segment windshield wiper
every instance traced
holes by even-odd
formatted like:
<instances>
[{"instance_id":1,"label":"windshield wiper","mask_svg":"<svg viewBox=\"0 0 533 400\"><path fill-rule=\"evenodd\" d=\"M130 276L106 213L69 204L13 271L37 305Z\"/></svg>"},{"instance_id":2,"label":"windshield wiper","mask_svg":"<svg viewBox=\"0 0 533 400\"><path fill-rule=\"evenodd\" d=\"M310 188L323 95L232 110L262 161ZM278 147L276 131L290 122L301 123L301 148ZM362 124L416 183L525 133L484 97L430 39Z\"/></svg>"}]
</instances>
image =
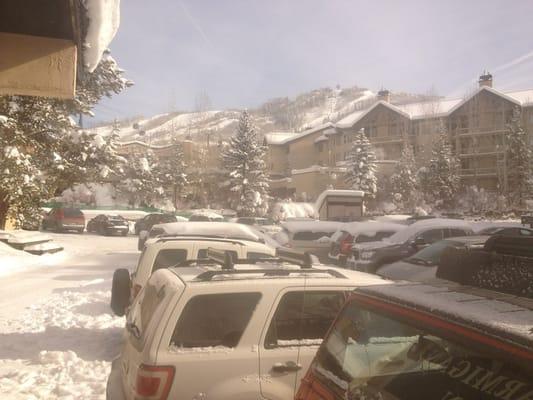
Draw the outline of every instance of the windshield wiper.
<instances>
[{"instance_id":1,"label":"windshield wiper","mask_svg":"<svg viewBox=\"0 0 533 400\"><path fill-rule=\"evenodd\" d=\"M126 326L127 331L131 333L136 339L140 339L141 334L140 330L136 324L134 323L136 322L128 322L127 321Z\"/></svg>"}]
</instances>

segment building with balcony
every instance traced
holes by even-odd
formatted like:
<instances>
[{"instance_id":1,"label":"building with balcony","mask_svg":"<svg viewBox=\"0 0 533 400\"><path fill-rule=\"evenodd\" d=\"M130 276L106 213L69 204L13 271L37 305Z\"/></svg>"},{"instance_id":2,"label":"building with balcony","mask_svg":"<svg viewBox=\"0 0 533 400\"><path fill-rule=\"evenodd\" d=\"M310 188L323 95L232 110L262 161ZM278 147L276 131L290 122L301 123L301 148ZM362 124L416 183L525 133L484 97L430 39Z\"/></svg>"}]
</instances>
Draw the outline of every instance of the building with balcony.
<instances>
[{"instance_id":1,"label":"building with balcony","mask_svg":"<svg viewBox=\"0 0 533 400\"><path fill-rule=\"evenodd\" d=\"M268 162L272 183L271 187L274 194L280 196L292 195L312 199L328 187L345 188L344 177L344 164L351 147L355 133L363 129L373 145L378 159L378 175L390 177L405 145L412 146L418 164L422 166L428 161L442 123L446 128L454 151L460 160L462 185L467 186L475 185L490 191L506 191L509 172L507 168L508 151L506 145L507 127L515 107L521 107L523 128L533 135L533 89L509 92L500 91L492 87L492 75L486 73L479 77L479 87L464 98L449 99L441 98L429 101L398 105L390 104L390 93L383 89L377 94L375 103L368 108L354 112L336 123L328 123L300 133L276 132L265 135L265 142L268 146Z\"/></svg>"}]
</instances>

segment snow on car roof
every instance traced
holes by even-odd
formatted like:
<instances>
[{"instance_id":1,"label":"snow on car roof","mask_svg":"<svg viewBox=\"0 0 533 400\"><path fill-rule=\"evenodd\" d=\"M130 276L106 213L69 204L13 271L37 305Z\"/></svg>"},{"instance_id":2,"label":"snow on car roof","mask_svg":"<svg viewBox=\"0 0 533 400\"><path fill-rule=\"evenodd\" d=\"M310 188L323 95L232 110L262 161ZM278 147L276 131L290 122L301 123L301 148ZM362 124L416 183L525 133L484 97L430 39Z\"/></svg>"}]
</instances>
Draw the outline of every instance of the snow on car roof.
<instances>
[{"instance_id":1,"label":"snow on car roof","mask_svg":"<svg viewBox=\"0 0 533 400\"><path fill-rule=\"evenodd\" d=\"M268 270L277 269L287 269L294 270L295 273L288 276L261 276L259 273L242 276L236 279L235 276L229 276L225 279L217 279L209 281L209 284L232 283L245 281L249 289L249 280L266 283L272 285L276 280L285 286L289 280L298 284L303 284L304 279L312 279L311 285L333 284L337 285L359 287L359 286L392 284L392 282L378 276L362 272L338 268L327 265L313 265L313 269L333 270L338 272L347 278L338 278L325 272L324 274L306 274L306 270L297 265L275 262L262 262L254 264L237 264L233 267L237 270L255 269L253 270L262 269ZM213 271L221 271L221 267L213 265L207 265L172 268L169 269L186 284L206 284L206 281L196 281L197 276L204 272Z\"/></svg>"},{"instance_id":2,"label":"snow on car roof","mask_svg":"<svg viewBox=\"0 0 533 400\"><path fill-rule=\"evenodd\" d=\"M176 222L154 225L154 228L160 228L165 231L164 235L196 236L196 235L248 240L257 242L265 240L257 232L246 225L242 224L227 222L190 222Z\"/></svg>"},{"instance_id":3,"label":"snow on car roof","mask_svg":"<svg viewBox=\"0 0 533 400\"><path fill-rule=\"evenodd\" d=\"M415 308L424 310L433 314L440 314L453 321L475 326L484 330L486 329L522 344L533 345L533 300L518 297L475 288L466 287L442 280L441 284L405 283L398 283L390 285L364 287L355 291L373 296L407 304Z\"/></svg>"},{"instance_id":4,"label":"snow on car roof","mask_svg":"<svg viewBox=\"0 0 533 400\"><path fill-rule=\"evenodd\" d=\"M425 230L433 228L463 228L472 229L471 224L467 222L462 220L441 218L433 218L431 219L421 220L410 225L404 229L397 232L388 238L385 239L386 241L394 243L403 243L409 239L414 235L421 230Z\"/></svg>"},{"instance_id":5,"label":"snow on car roof","mask_svg":"<svg viewBox=\"0 0 533 400\"><path fill-rule=\"evenodd\" d=\"M291 232L311 231L312 232L334 232L338 230L345 223L329 221L309 220L301 220L299 221L287 221L282 223L282 227L286 229Z\"/></svg>"},{"instance_id":6,"label":"snow on car roof","mask_svg":"<svg viewBox=\"0 0 533 400\"><path fill-rule=\"evenodd\" d=\"M390 231L397 232L403 229L406 229L406 225L399 224L395 223L379 222L375 221L366 221L362 222L355 222L347 223L340 227L339 230L349 232L352 236L356 236L362 233L366 235L373 236L378 232L385 231Z\"/></svg>"}]
</instances>

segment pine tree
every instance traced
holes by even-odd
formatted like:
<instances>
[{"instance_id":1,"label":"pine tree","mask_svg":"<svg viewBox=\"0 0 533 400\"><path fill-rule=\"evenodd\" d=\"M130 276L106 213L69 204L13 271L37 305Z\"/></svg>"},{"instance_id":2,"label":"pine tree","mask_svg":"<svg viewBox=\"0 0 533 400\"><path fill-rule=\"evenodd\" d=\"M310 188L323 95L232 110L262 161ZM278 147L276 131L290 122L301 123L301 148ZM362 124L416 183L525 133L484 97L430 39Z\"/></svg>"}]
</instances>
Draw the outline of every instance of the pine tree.
<instances>
[{"instance_id":1,"label":"pine tree","mask_svg":"<svg viewBox=\"0 0 533 400\"><path fill-rule=\"evenodd\" d=\"M508 132L506 139L507 147L508 194L509 203L517 207L522 206L531 189L531 167L532 155L530 146L528 142L528 135L521 125L521 111L518 106L514 108L512 117L510 122L507 126Z\"/></svg>"},{"instance_id":2,"label":"pine tree","mask_svg":"<svg viewBox=\"0 0 533 400\"><path fill-rule=\"evenodd\" d=\"M145 156L141 157L133 156L128 157L124 172L124 177L117 186L117 192L127 198L128 202L132 207L141 206L152 206L157 201L163 199L164 195L163 185L160 179L161 175L158 170L158 165L152 153L148 152Z\"/></svg>"},{"instance_id":3,"label":"pine tree","mask_svg":"<svg viewBox=\"0 0 533 400\"><path fill-rule=\"evenodd\" d=\"M181 143L175 141L173 151L170 157L161 162L159 168L160 180L164 188L171 188L172 192L172 198L173 204L176 209L178 208L178 198L183 198L185 189L188 184L187 168Z\"/></svg>"},{"instance_id":4,"label":"pine tree","mask_svg":"<svg viewBox=\"0 0 533 400\"><path fill-rule=\"evenodd\" d=\"M352 147L347 159L347 171L345 177L345 181L349 184L352 189L364 191L367 198L374 198L377 192L376 161L376 155L369 140L363 130L360 130L355 136Z\"/></svg>"},{"instance_id":5,"label":"pine tree","mask_svg":"<svg viewBox=\"0 0 533 400\"><path fill-rule=\"evenodd\" d=\"M459 189L460 184L459 169L459 161L453 153L446 129L441 121L439 128L439 136L432 150L432 156L426 169L423 169L424 173L424 182L421 182L421 186L425 192L428 202L432 202L438 208L450 208L454 206Z\"/></svg>"},{"instance_id":6,"label":"pine tree","mask_svg":"<svg viewBox=\"0 0 533 400\"><path fill-rule=\"evenodd\" d=\"M102 138L82 131L71 116L83 114L92 115L92 108L104 96L109 97L132 84L122 77L122 72L112 58L107 53L93 73L86 73L78 75L76 97L72 100L66 100L27 96L0 96L0 138L2 149L9 148L9 156L0 158L0 198L0 228L5 225L6 218L10 217L19 222L40 208L41 204L65 189L76 184L103 179L102 174L103 169L113 170L117 159L113 157L104 157L106 144ZM21 177L26 181L35 183L31 187L14 183ZM20 158L15 161L14 154L18 154ZM19 196L14 194L19 192L23 193Z\"/></svg>"},{"instance_id":7,"label":"pine tree","mask_svg":"<svg viewBox=\"0 0 533 400\"><path fill-rule=\"evenodd\" d=\"M408 145L404 147L401 157L396 167L395 173L391 177L391 184L394 198L396 202L400 202L405 207L413 208L413 199L414 193L417 188L416 169L416 164L413 151L411 146Z\"/></svg>"},{"instance_id":8,"label":"pine tree","mask_svg":"<svg viewBox=\"0 0 533 400\"><path fill-rule=\"evenodd\" d=\"M241 216L251 216L264 215L268 209L268 192L269 184L266 172L266 166L265 159L266 149L260 142L257 136L255 128L247 111L243 111L240 117L236 133L230 140L229 144L221 152L222 160L224 167L228 174L228 184L231 192L234 194L233 205Z\"/></svg>"}]
</instances>

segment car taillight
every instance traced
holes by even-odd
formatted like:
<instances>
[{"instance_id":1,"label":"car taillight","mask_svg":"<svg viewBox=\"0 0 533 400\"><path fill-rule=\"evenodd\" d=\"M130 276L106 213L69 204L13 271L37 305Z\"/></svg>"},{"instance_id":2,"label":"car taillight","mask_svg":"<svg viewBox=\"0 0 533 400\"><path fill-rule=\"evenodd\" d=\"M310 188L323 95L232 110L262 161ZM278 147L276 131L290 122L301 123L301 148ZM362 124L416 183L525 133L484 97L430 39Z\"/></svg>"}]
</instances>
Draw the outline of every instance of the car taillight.
<instances>
[{"instance_id":1,"label":"car taillight","mask_svg":"<svg viewBox=\"0 0 533 400\"><path fill-rule=\"evenodd\" d=\"M138 294L142 288L142 286L137 284L135 284L132 289L132 299L135 299Z\"/></svg>"},{"instance_id":2,"label":"car taillight","mask_svg":"<svg viewBox=\"0 0 533 400\"><path fill-rule=\"evenodd\" d=\"M152 366L141 364L137 373L136 386L135 390L136 394L135 400L163 400L167 399L173 380L175 371L173 366Z\"/></svg>"},{"instance_id":3,"label":"car taillight","mask_svg":"<svg viewBox=\"0 0 533 400\"><path fill-rule=\"evenodd\" d=\"M343 254L348 255L350 254L352 249L353 239L354 239L352 235L348 235L341 241L340 246L340 252Z\"/></svg>"}]
</instances>

